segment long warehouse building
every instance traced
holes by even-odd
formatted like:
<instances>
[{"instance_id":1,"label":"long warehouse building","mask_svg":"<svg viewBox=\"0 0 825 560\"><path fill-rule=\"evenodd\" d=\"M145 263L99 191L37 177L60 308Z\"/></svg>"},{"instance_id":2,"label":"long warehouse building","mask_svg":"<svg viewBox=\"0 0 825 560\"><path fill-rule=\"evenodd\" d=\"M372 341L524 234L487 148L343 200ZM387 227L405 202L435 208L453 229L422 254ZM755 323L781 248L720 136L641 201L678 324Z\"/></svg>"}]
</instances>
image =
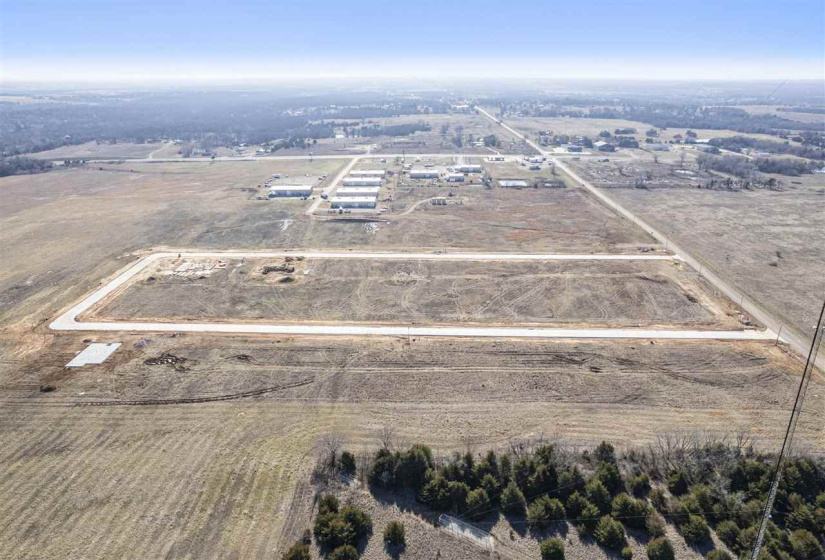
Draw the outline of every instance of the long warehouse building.
<instances>
[{"instance_id":1,"label":"long warehouse building","mask_svg":"<svg viewBox=\"0 0 825 560\"><path fill-rule=\"evenodd\" d=\"M355 197L370 197L377 198L379 195L380 187L371 187L366 186L362 187L342 187L338 189L335 194L340 197L346 198Z\"/></svg>"},{"instance_id":2,"label":"long warehouse building","mask_svg":"<svg viewBox=\"0 0 825 560\"><path fill-rule=\"evenodd\" d=\"M355 178L361 177L378 178L383 178L386 174L386 170L352 170L348 176Z\"/></svg>"},{"instance_id":3,"label":"long warehouse building","mask_svg":"<svg viewBox=\"0 0 825 560\"><path fill-rule=\"evenodd\" d=\"M379 186L383 183L381 178L364 177L353 177L349 176L351 177L343 178L342 185L346 187L355 186Z\"/></svg>"},{"instance_id":4,"label":"long warehouse building","mask_svg":"<svg viewBox=\"0 0 825 560\"><path fill-rule=\"evenodd\" d=\"M376 199L371 197L334 197L330 199L331 208L375 208L377 203Z\"/></svg>"},{"instance_id":5,"label":"long warehouse building","mask_svg":"<svg viewBox=\"0 0 825 560\"><path fill-rule=\"evenodd\" d=\"M409 173L410 178L415 179L438 178L440 175L437 170L421 169L412 169Z\"/></svg>"},{"instance_id":6,"label":"long warehouse building","mask_svg":"<svg viewBox=\"0 0 825 560\"><path fill-rule=\"evenodd\" d=\"M277 185L269 188L268 193L268 198L303 197L307 197L312 195L313 189L313 185Z\"/></svg>"}]
</instances>

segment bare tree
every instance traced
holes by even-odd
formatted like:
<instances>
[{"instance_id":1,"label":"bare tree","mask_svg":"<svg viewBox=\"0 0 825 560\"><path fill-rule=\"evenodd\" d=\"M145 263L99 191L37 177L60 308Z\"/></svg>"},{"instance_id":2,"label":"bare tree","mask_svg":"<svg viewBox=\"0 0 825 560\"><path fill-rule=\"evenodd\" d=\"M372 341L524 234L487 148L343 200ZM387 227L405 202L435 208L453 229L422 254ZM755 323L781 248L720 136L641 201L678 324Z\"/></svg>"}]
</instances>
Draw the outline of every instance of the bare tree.
<instances>
[{"instance_id":1,"label":"bare tree","mask_svg":"<svg viewBox=\"0 0 825 560\"><path fill-rule=\"evenodd\" d=\"M320 443L323 455L323 463L329 470L334 471L338 455L344 444L344 436L338 432L332 432L323 436Z\"/></svg>"},{"instance_id":2,"label":"bare tree","mask_svg":"<svg viewBox=\"0 0 825 560\"><path fill-rule=\"evenodd\" d=\"M382 449L391 450L393 449L395 437L395 428L390 426L385 426L380 429L378 434L378 438L381 443Z\"/></svg>"}]
</instances>

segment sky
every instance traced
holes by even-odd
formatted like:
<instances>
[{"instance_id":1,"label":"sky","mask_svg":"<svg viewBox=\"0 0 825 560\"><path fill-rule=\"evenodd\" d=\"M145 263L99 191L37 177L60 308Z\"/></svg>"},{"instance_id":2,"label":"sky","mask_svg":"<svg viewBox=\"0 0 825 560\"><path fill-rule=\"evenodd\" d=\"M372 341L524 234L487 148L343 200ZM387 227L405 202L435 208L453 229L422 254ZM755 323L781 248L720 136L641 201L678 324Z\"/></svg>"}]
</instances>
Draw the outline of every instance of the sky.
<instances>
[{"instance_id":1,"label":"sky","mask_svg":"<svg viewBox=\"0 0 825 560\"><path fill-rule=\"evenodd\" d=\"M611 79L651 80L738 79L825 79L825 2L821 0L611 0L566 0L476 1L276 0L198 0L0 0L0 82L102 82L149 83L278 81L337 78L386 78Z\"/></svg>"}]
</instances>

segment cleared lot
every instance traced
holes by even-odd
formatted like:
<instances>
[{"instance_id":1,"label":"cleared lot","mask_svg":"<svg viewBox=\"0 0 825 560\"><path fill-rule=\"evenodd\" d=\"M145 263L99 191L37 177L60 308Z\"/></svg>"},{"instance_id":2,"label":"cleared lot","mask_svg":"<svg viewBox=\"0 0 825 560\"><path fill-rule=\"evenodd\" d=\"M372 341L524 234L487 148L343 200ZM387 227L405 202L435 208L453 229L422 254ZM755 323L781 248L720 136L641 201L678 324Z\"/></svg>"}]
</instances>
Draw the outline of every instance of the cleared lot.
<instances>
[{"instance_id":1,"label":"cleared lot","mask_svg":"<svg viewBox=\"0 0 825 560\"><path fill-rule=\"evenodd\" d=\"M80 319L135 320L260 320L396 324L466 324L600 326L612 327L666 325L687 328L741 328L736 309L703 290L702 284L677 261L474 262L402 261L314 259L229 259L215 269L216 259L183 259L161 260L139 273L125 290Z\"/></svg>"}]
</instances>

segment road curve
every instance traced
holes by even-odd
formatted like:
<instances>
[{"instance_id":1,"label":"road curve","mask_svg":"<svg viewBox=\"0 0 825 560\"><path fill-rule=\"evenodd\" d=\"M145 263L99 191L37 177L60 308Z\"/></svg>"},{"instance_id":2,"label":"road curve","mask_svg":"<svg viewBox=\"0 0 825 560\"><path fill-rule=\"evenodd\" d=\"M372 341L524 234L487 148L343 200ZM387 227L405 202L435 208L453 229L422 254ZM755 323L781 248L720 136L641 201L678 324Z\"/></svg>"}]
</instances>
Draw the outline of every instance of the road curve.
<instances>
[{"instance_id":1,"label":"road curve","mask_svg":"<svg viewBox=\"0 0 825 560\"><path fill-rule=\"evenodd\" d=\"M50 323L51 330L64 331L120 331L143 332L147 331L256 334L308 335L385 336L553 338L662 339L769 340L775 338L775 334L767 330L714 331L668 330L633 328L602 329L580 329L525 327L394 326L376 325L321 325L189 322L185 323L159 322L82 322L77 319L80 315L129 282L132 278L151 264L161 259L182 257L191 258L274 258L290 256L317 259L431 260L438 261L488 261L625 260L680 260L676 255L611 255L464 253L406 253L372 252L292 251L276 252L158 252L144 257Z\"/></svg>"},{"instance_id":2,"label":"road curve","mask_svg":"<svg viewBox=\"0 0 825 560\"><path fill-rule=\"evenodd\" d=\"M767 311L757 302L726 281L662 232L649 224L627 209L607 194L579 176L563 162L541 148L522 134L497 119L483 109L476 107L478 111L499 124L507 130L521 138L543 155L548 157L561 169L606 205L624 217L632 221L647 232L670 250L677 254L722 293L736 303L771 331L779 334L779 339L788 344L803 357L807 357L810 350L811 340L799 334L796 329L785 324ZM825 356L819 356L816 361L817 368L825 369Z\"/></svg>"}]
</instances>

